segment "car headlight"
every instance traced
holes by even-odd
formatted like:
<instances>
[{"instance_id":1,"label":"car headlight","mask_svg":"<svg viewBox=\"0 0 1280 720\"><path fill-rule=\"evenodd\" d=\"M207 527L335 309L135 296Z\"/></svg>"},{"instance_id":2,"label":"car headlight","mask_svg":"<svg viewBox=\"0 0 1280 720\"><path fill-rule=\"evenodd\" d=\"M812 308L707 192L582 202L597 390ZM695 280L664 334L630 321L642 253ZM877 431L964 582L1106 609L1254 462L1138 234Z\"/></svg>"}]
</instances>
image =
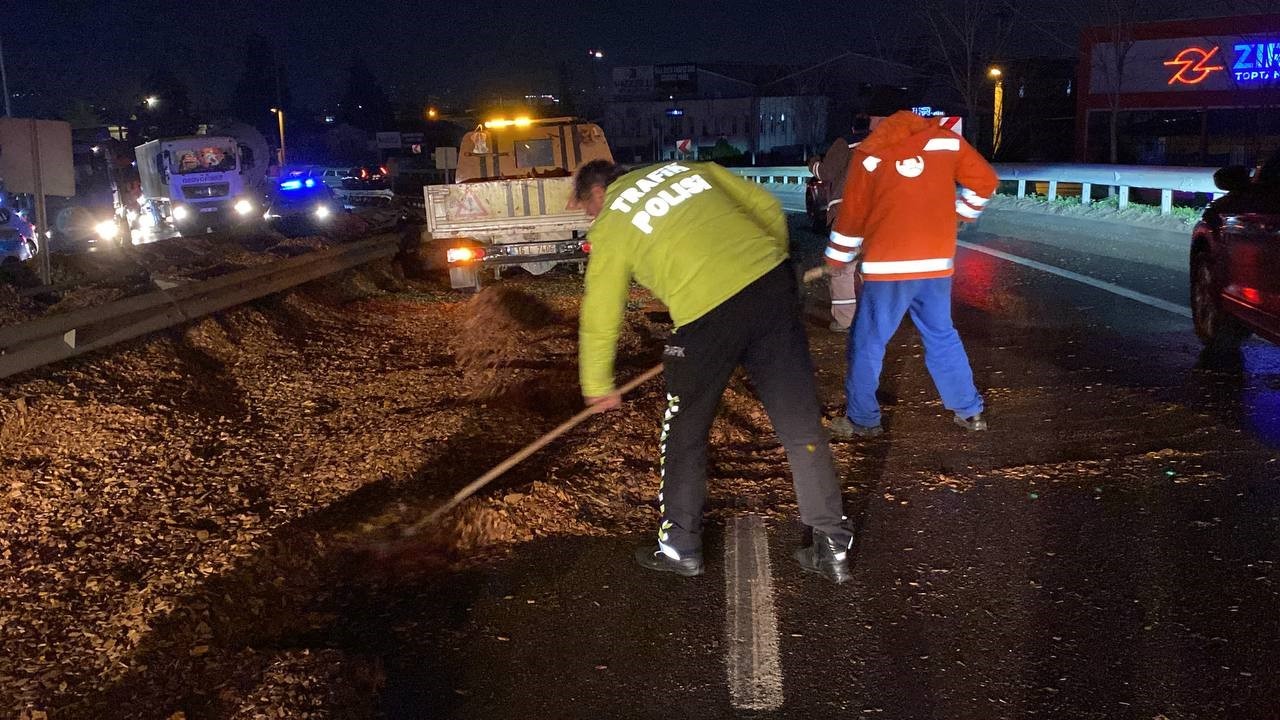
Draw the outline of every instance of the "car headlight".
<instances>
[{"instance_id":1,"label":"car headlight","mask_svg":"<svg viewBox=\"0 0 1280 720\"><path fill-rule=\"evenodd\" d=\"M252 202L246 199L240 199L233 206L236 212L241 216L245 216L251 213L254 208Z\"/></svg>"},{"instance_id":2,"label":"car headlight","mask_svg":"<svg viewBox=\"0 0 1280 720\"><path fill-rule=\"evenodd\" d=\"M186 219L190 214L189 209L183 205L177 205L172 208L172 218L179 221Z\"/></svg>"},{"instance_id":3,"label":"car headlight","mask_svg":"<svg viewBox=\"0 0 1280 720\"><path fill-rule=\"evenodd\" d=\"M95 231L100 238L107 241L114 240L117 236L119 232L119 226L113 218L112 220L103 220L95 225Z\"/></svg>"},{"instance_id":4,"label":"car headlight","mask_svg":"<svg viewBox=\"0 0 1280 720\"><path fill-rule=\"evenodd\" d=\"M324 205L321 205L316 208L315 213L316 218L323 220L328 218L331 214L331 211L329 207Z\"/></svg>"}]
</instances>

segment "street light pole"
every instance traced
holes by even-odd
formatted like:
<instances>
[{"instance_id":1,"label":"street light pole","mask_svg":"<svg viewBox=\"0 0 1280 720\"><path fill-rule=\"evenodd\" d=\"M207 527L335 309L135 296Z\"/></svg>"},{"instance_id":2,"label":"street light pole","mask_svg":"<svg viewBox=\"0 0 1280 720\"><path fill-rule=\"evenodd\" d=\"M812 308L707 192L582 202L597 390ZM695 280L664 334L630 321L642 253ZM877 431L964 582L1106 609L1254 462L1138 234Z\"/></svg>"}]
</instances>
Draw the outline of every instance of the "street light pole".
<instances>
[{"instance_id":1,"label":"street light pole","mask_svg":"<svg viewBox=\"0 0 1280 720\"><path fill-rule=\"evenodd\" d=\"M999 67L993 67L989 69L988 75L995 80L993 106L993 124L992 153L993 157L998 151L1001 141L1003 105L1003 73Z\"/></svg>"},{"instance_id":2,"label":"street light pole","mask_svg":"<svg viewBox=\"0 0 1280 720\"><path fill-rule=\"evenodd\" d=\"M279 152L279 165L283 171L286 162L285 141L285 120L283 108L271 108L271 111L277 115L279 132L280 145Z\"/></svg>"},{"instance_id":3,"label":"street light pole","mask_svg":"<svg viewBox=\"0 0 1280 720\"><path fill-rule=\"evenodd\" d=\"M7 84L7 74L5 68L2 41L0 39L0 86L2 86L4 97L4 109L6 117L11 117L10 97Z\"/></svg>"}]
</instances>

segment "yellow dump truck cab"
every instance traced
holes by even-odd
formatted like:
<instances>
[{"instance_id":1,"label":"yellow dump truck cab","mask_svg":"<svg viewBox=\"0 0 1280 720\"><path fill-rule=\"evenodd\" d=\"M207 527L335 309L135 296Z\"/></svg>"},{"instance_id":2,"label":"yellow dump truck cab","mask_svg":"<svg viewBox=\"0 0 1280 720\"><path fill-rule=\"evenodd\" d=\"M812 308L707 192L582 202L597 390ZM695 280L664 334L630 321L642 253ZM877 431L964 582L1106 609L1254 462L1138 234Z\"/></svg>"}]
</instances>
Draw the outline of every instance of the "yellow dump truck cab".
<instances>
[{"instance_id":1,"label":"yellow dump truck cab","mask_svg":"<svg viewBox=\"0 0 1280 720\"><path fill-rule=\"evenodd\" d=\"M516 265L540 275L562 262L585 263L587 249L584 237L591 221L572 200L572 175L583 163L598 159L613 160L603 132L597 125L569 117L541 119L516 118L490 121L465 135L459 149L455 184L424 187L428 232L432 240L449 240L447 255L452 285L456 288L479 288L482 269Z\"/></svg>"}]
</instances>

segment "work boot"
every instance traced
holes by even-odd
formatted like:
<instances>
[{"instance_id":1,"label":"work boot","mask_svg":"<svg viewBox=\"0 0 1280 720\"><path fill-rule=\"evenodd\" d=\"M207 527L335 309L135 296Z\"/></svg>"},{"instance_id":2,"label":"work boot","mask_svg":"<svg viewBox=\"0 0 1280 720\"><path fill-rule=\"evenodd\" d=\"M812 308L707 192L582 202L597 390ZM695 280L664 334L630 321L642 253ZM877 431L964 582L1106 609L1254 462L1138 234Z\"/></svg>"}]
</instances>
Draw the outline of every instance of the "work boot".
<instances>
[{"instance_id":1,"label":"work boot","mask_svg":"<svg viewBox=\"0 0 1280 720\"><path fill-rule=\"evenodd\" d=\"M882 425L865 426L854 423L843 415L834 419L830 424L830 432L834 437L842 439L849 439L856 435L869 438L881 435L884 431Z\"/></svg>"},{"instance_id":2,"label":"work boot","mask_svg":"<svg viewBox=\"0 0 1280 720\"><path fill-rule=\"evenodd\" d=\"M845 333L849 332L849 327L843 325L837 321L833 320L829 325L829 330L836 333Z\"/></svg>"},{"instance_id":3,"label":"work boot","mask_svg":"<svg viewBox=\"0 0 1280 720\"><path fill-rule=\"evenodd\" d=\"M964 418L959 415L954 416L954 422L961 427L970 432L984 431L988 429L988 424L980 412L972 417Z\"/></svg>"},{"instance_id":4,"label":"work boot","mask_svg":"<svg viewBox=\"0 0 1280 720\"><path fill-rule=\"evenodd\" d=\"M793 555L804 570L825 576L838 585L850 579L851 575L848 565L848 547L837 542L816 528L813 532L813 541L811 545L797 549Z\"/></svg>"},{"instance_id":5,"label":"work boot","mask_svg":"<svg viewBox=\"0 0 1280 720\"><path fill-rule=\"evenodd\" d=\"M705 571L701 553L689 553L678 560L672 558L664 553L658 545L641 547L635 550L634 556L637 564L647 569L659 572L670 572L685 577L699 576Z\"/></svg>"}]
</instances>

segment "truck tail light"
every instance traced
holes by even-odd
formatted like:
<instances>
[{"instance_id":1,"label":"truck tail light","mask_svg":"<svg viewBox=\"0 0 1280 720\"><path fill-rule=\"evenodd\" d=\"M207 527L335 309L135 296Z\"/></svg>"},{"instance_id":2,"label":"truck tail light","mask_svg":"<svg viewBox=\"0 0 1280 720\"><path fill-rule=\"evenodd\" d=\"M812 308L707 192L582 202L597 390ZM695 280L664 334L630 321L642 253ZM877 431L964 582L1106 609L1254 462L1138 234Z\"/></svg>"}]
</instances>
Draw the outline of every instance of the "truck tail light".
<instances>
[{"instance_id":1,"label":"truck tail light","mask_svg":"<svg viewBox=\"0 0 1280 720\"><path fill-rule=\"evenodd\" d=\"M482 248L462 247L458 248L451 248L446 251L447 262L452 264L472 262L481 259L486 255Z\"/></svg>"}]
</instances>

